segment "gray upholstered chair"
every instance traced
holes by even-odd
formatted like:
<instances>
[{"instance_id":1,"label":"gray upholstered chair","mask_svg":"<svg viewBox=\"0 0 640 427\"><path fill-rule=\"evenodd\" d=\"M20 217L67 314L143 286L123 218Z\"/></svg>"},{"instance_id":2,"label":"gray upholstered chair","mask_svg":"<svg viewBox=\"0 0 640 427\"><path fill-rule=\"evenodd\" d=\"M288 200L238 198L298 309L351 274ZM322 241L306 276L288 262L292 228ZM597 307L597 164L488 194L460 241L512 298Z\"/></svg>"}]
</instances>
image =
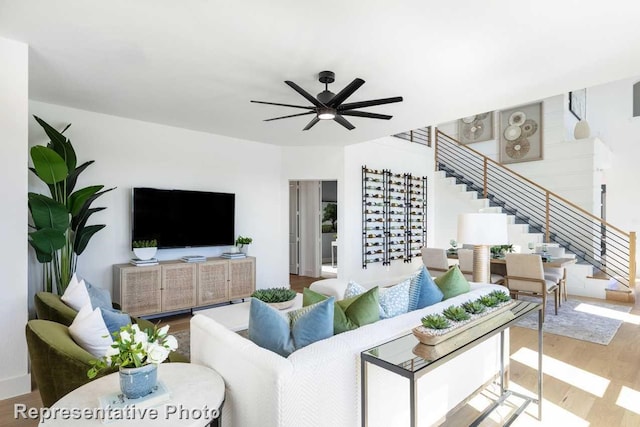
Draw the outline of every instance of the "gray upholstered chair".
<instances>
[{"instance_id":1,"label":"gray upholstered chair","mask_svg":"<svg viewBox=\"0 0 640 427\"><path fill-rule=\"evenodd\" d=\"M541 256L536 254L522 254L510 253L505 256L506 261L507 275L505 278L505 282L511 293L515 297L521 294L540 296L542 299L543 307L542 312L544 321L544 315L546 307L547 295L553 293L555 305L555 314L557 315L559 299L559 287L557 283L551 280L546 280L544 274Z\"/></svg>"},{"instance_id":2,"label":"gray upholstered chair","mask_svg":"<svg viewBox=\"0 0 640 427\"><path fill-rule=\"evenodd\" d=\"M457 253L458 257L459 265L461 271L464 275L467 280L472 281L473 279L473 249L458 249ZM504 276L496 274L491 274L490 282L496 284L502 284L504 281Z\"/></svg>"},{"instance_id":3,"label":"gray upholstered chair","mask_svg":"<svg viewBox=\"0 0 640 427\"><path fill-rule=\"evenodd\" d=\"M545 275L545 279L555 281L559 287L559 296L560 294L559 304L561 307L562 299L567 300L566 277L566 268L562 267L550 267L543 264L543 267ZM551 258L561 258L567 256L563 247L549 246L547 248L547 252Z\"/></svg>"},{"instance_id":4,"label":"gray upholstered chair","mask_svg":"<svg viewBox=\"0 0 640 427\"><path fill-rule=\"evenodd\" d=\"M432 274L434 271L443 272L447 272L449 268L446 250L438 248L431 248L423 247L421 250L422 259L425 266Z\"/></svg>"}]
</instances>

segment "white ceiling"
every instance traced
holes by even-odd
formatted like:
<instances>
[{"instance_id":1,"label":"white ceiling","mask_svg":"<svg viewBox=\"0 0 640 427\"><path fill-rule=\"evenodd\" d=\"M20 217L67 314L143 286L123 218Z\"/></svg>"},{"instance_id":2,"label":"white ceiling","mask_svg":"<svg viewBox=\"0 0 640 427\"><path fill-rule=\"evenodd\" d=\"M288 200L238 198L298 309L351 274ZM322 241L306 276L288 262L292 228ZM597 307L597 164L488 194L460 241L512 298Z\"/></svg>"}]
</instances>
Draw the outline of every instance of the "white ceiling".
<instances>
[{"instance_id":1,"label":"white ceiling","mask_svg":"<svg viewBox=\"0 0 640 427\"><path fill-rule=\"evenodd\" d=\"M613 80L640 75L640 2L632 0L551 0L343 1L260 0L226 1L198 0L0 0L0 36L30 44L30 98L45 102L241 138L283 145L327 145L359 142L484 111L506 107ZM301 112L294 109L248 103L252 99L305 105L309 104L282 81L292 80L314 95L322 90L316 73L326 69L336 72L336 82L330 87L335 93L357 76L367 81L347 102L403 95L404 102L365 109L395 116L391 121L349 118L357 128L350 132L333 122L320 122L311 131L301 132L309 116L266 122L262 119Z\"/></svg>"}]
</instances>

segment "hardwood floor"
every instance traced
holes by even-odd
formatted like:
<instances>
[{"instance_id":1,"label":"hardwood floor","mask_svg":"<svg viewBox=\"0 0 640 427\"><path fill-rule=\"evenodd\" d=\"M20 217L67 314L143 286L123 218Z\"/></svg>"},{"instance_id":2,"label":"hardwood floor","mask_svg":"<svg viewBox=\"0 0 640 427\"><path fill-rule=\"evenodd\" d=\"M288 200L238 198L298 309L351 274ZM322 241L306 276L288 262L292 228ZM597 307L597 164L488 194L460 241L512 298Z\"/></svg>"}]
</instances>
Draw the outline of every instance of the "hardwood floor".
<instances>
[{"instance_id":1,"label":"hardwood floor","mask_svg":"<svg viewBox=\"0 0 640 427\"><path fill-rule=\"evenodd\" d=\"M317 278L309 277L290 274L290 285L291 289L302 294L303 288L308 287L312 283L321 279Z\"/></svg>"},{"instance_id":2,"label":"hardwood floor","mask_svg":"<svg viewBox=\"0 0 640 427\"><path fill-rule=\"evenodd\" d=\"M529 405L527 409L513 425L518 426L542 425L547 426L589 426L593 427L640 426L640 307L640 301L638 301L610 344L605 346L551 334L544 334L544 386L543 421L539 422L533 417L537 412L536 405ZM511 359L510 374L510 387L523 389L535 393L537 379L535 363L530 365L529 360L537 360L537 331L515 327L511 329L510 342ZM13 416L14 404L23 403L30 407L41 407L38 391L14 398L0 401L0 426L15 427L35 427L39 422L31 420L15 420ZM484 392L444 422L447 427L467 426L478 415L487 404L486 396L491 397L490 392ZM172 331L188 329L190 315L180 315L167 319ZM485 426L497 426L509 416L508 410L498 410L480 425ZM291 276L291 288L299 292L317 279L301 276ZM588 303L588 298L579 298Z\"/></svg>"}]
</instances>

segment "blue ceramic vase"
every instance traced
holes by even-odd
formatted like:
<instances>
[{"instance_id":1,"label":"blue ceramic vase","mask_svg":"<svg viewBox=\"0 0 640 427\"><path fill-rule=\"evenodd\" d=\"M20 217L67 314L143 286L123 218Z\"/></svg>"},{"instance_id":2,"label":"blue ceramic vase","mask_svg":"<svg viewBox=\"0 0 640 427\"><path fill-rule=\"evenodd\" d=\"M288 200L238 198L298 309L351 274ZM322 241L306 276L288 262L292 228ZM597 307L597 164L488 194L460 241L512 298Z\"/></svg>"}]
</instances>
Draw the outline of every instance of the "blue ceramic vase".
<instances>
[{"instance_id":1,"label":"blue ceramic vase","mask_svg":"<svg viewBox=\"0 0 640 427\"><path fill-rule=\"evenodd\" d=\"M129 399L136 399L150 394L155 388L157 381L157 364L149 364L136 368L120 368L119 373L121 392Z\"/></svg>"}]
</instances>

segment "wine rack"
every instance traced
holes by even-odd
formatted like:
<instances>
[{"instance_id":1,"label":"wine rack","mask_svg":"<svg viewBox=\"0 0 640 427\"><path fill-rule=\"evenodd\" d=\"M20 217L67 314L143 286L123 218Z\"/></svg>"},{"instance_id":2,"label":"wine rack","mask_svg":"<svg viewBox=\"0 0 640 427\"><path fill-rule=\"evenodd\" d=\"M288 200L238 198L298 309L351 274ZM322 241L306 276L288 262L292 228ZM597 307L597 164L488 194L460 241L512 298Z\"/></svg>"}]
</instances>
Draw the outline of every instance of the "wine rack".
<instances>
[{"instance_id":1,"label":"wine rack","mask_svg":"<svg viewBox=\"0 0 640 427\"><path fill-rule=\"evenodd\" d=\"M400 260L411 262L412 258L420 255L420 250L426 240L427 212L427 177L414 177L410 173L398 174L385 169L381 170L372 169L362 166L362 266L366 269L368 264L380 262L384 265L389 265L391 261Z\"/></svg>"}]
</instances>

